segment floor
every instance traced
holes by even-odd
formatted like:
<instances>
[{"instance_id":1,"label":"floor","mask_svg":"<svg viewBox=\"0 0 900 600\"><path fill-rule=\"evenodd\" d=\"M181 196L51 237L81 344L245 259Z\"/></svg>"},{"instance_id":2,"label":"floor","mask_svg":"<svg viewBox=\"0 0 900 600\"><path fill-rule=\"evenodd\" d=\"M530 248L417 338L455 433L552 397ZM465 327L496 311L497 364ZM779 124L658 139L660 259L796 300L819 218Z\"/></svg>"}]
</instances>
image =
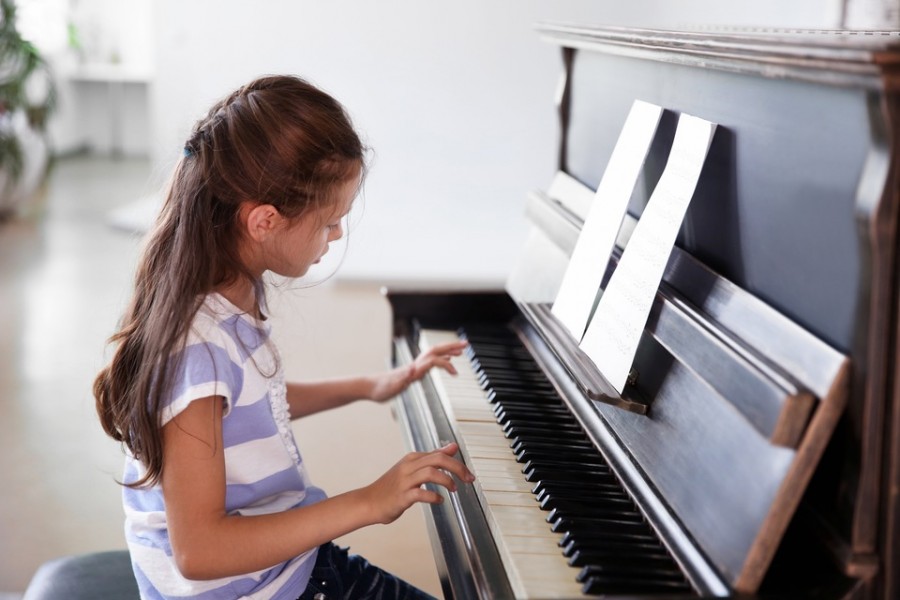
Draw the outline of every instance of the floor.
<instances>
[{"instance_id":1,"label":"floor","mask_svg":"<svg viewBox=\"0 0 900 600\"><path fill-rule=\"evenodd\" d=\"M112 333L128 294L140 237L110 225L109 215L125 203L154 192L156 174L146 160L75 157L59 161L44 192L23 210L19 217L0 223L0 356L0 462L4 490L0 495L0 599L23 590L40 563L58 556L124 547L120 490L116 482L122 463L121 448L103 434L95 416L90 388L93 377L108 356L105 340ZM273 325L289 378L329 377L385 369L389 360L390 310L376 287L333 280L320 286L282 285L272 293ZM364 402L295 423L295 432L315 483L333 494L370 483L404 454L402 436L390 406ZM421 508L414 507L392 525L367 527L338 541L437 596L441 595Z\"/></svg>"}]
</instances>

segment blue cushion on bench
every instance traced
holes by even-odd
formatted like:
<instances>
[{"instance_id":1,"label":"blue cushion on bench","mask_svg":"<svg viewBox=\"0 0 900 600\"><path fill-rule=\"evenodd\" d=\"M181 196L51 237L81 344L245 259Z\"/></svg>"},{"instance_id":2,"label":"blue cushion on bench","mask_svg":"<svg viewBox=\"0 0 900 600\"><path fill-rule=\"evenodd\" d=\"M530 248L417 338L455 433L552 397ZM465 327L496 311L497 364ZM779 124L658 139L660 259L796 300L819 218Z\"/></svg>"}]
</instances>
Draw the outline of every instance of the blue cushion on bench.
<instances>
[{"instance_id":1,"label":"blue cushion on bench","mask_svg":"<svg viewBox=\"0 0 900 600\"><path fill-rule=\"evenodd\" d=\"M120 550L65 557L50 561L42 565L34 575L22 600L139 600L139 593L132 569L129 553L125 550Z\"/></svg>"}]
</instances>

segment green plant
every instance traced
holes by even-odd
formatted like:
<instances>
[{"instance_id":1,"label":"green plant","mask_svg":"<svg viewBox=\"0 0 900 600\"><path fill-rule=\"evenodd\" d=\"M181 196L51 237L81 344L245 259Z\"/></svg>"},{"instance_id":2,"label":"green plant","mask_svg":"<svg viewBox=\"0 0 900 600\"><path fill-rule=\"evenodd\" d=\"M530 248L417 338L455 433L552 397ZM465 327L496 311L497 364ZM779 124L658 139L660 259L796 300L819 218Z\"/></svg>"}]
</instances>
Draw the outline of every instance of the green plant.
<instances>
[{"instance_id":1,"label":"green plant","mask_svg":"<svg viewBox=\"0 0 900 600\"><path fill-rule=\"evenodd\" d=\"M32 43L22 38L16 26L16 9L14 0L0 0L0 78L0 171L7 173L6 188L16 185L22 173L24 164L22 148L13 121L18 113L23 113L30 127L37 132L46 135L47 122L56 105L57 96L49 65Z\"/></svg>"}]
</instances>

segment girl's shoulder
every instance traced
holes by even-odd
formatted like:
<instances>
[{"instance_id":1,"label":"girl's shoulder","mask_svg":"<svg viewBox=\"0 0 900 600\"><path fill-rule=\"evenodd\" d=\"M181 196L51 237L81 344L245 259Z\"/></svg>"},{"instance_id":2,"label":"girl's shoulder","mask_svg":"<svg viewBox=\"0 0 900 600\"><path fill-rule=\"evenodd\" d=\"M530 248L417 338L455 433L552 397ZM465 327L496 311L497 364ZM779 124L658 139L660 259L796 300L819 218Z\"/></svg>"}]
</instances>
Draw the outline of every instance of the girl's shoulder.
<instances>
[{"instance_id":1,"label":"girl's shoulder","mask_svg":"<svg viewBox=\"0 0 900 600\"><path fill-rule=\"evenodd\" d=\"M234 305L221 295L214 292L207 295L203 300L193 320L188 335L188 344L200 342L209 342L228 347L235 345L245 348L249 346L256 347L263 344L270 337L269 325L252 317Z\"/></svg>"}]
</instances>

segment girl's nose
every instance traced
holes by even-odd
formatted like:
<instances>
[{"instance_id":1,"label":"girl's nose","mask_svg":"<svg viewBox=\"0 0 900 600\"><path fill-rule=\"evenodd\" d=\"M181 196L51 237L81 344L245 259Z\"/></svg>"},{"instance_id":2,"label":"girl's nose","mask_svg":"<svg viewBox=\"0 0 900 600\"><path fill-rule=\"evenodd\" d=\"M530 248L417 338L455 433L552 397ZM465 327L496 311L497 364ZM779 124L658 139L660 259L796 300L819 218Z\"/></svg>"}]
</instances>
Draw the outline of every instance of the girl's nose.
<instances>
[{"instance_id":1,"label":"girl's nose","mask_svg":"<svg viewBox=\"0 0 900 600\"><path fill-rule=\"evenodd\" d=\"M343 223L338 223L336 227L332 228L329 237L329 242L338 240L343 237Z\"/></svg>"}]
</instances>

